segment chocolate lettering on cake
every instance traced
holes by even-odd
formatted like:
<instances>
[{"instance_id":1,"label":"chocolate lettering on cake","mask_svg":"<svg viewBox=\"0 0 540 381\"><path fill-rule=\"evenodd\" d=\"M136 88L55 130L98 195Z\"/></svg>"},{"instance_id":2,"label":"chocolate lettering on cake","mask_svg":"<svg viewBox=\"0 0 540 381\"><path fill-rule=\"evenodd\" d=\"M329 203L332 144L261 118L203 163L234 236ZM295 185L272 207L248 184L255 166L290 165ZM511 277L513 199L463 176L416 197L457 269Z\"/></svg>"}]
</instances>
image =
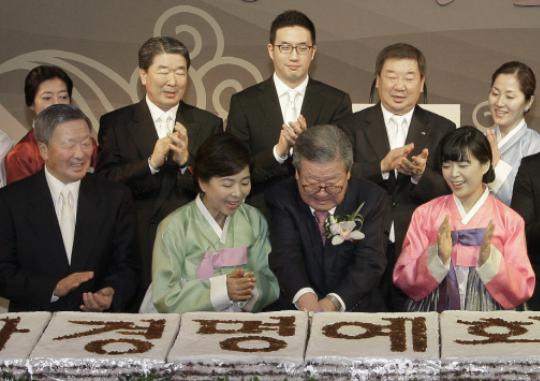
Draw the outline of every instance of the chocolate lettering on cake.
<instances>
[{"instance_id":1,"label":"chocolate lettering on cake","mask_svg":"<svg viewBox=\"0 0 540 381\"><path fill-rule=\"evenodd\" d=\"M102 355L106 354L111 355L132 354L141 353L145 353L153 347L153 344L149 342L135 339L125 339L122 338L118 339L112 339L96 340L89 343L85 345L84 349L90 352ZM109 351L104 349L105 346L112 343L126 343L131 344L133 348L122 351L113 350Z\"/></svg>"},{"instance_id":2,"label":"chocolate lettering on cake","mask_svg":"<svg viewBox=\"0 0 540 381\"><path fill-rule=\"evenodd\" d=\"M529 333L529 329L525 327L534 324L533 322L519 321L507 321L500 318L481 318L480 320L472 321L457 320L457 323L462 324L469 325L467 331L470 335L482 337L486 339L474 340L455 339L455 342L461 344L472 345L498 343L540 343L540 339L527 339L513 338ZM536 329L533 331L537 332L540 330ZM534 316L531 318L537 320Z\"/></svg>"},{"instance_id":3,"label":"chocolate lettering on cake","mask_svg":"<svg viewBox=\"0 0 540 381\"><path fill-rule=\"evenodd\" d=\"M0 319L4 324L0 332L0 352L5 348L5 345L14 333L27 333L31 331L28 329L17 329L18 325L21 319L20 317L15 317L13 318L8 317Z\"/></svg>"},{"instance_id":4,"label":"chocolate lettering on cake","mask_svg":"<svg viewBox=\"0 0 540 381\"><path fill-rule=\"evenodd\" d=\"M96 335L109 332L115 332L120 335L131 336L142 336L148 340L158 339L162 337L166 322L166 319L142 319L141 322L148 323L148 325L138 325L134 322L126 321L97 321L69 320L69 323L88 326L98 326L98 327L85 331L70 334L53 338L56 340L65 340ZM91 341L84 346L85 350L95 353L117 355L115 354L143 353L152 348L153 344L148 341L135 339L119 338L117 339L108 339ZM133 348L123 352L117 351L105 351L104 346L114 342L121 342L133 344Z\"/></svg>"},{"instance_id":5,"label":"chocolate lettering on cake","mask_svg":"<svg viewBox=\"0 0 540 381\"><path fill-rule=\"evenodd\" d=\"M228 338L224 340L219 343L221 349L229 351L244 352L270 352L277 351L281 349L286 348L287 344L285 341L270 337L262 336L247 336L243 337L234 337ZM268 345L265 347L244 347L239 344L249 342L253 342L255 341L264 342Z\"/></svg>"},{"instance_id":6,"label":"chocolate lettering on cake","mask_svg":"<svg viewBox=\"0 0 540 381\"><path fill-rule=\"evenodd\" d=\"M427 348L427 332L426 321L424 317L406 318L399 318L382 318L382 320L388 321L390 324L378 324L365 322L351 321L338 322L324 326L322 330L323 335L332 338L337 338L351 340L367 339L379 336L388 336L390 340L390 350L393 352L403 352L407 350L406 327L407 320L412 323L411 335L413 339L412 347L414 352L426 352ZM364 328L364 331L355 335L350 335L339 331L343 328L348 326Z\"/></svg>"},{"instance_id":7,"label":"chocolate lettering on cake","mask_svg":"<svg viewBox=\"0 0 540 381\"><path fill-rule=\"evenodd\" d=\"M202 334L231 334L235 333L254 334L259 334L265 331L276 331L279 336L293 336L295 333L295 316L284 316L282 317L271 317L268 319L277 320L277 323L264 323L258 320L247 321L241 320L207 320L205 319L193 320L201 325L197 333ZM240 328L219 328L217 324L228 325L240 325Z\"/></svg>"}]
</instances>

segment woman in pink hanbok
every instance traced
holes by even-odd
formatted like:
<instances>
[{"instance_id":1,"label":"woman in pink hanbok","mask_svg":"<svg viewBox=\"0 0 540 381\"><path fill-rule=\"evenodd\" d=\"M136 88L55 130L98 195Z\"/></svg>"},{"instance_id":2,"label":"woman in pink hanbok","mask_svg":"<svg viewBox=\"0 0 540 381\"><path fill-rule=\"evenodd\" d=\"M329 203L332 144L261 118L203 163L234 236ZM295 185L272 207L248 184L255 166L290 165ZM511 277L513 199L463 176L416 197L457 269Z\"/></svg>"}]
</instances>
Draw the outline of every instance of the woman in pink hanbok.
<instances>
[{"instance_id":1,"label":"woman in pink hanbok","mask_svg":"<svg viewBox=\"0 0 540 381\"><path fill-rule=\"evenodd\" d=\"M415 210L393 273L393 282L411 298L406 308L410 311L477 310L482 311L522 308L525 302L531 297L535 283L535 276L527 255L523 220L518 214L491 195L486 184L494 180L494 172L491 164L492 152L487 138L474 127L461 127L445 136L441 142L440 164L443 176L452 191L451 195L442 196L422 205Z\"/></svg>"}]
</instances>

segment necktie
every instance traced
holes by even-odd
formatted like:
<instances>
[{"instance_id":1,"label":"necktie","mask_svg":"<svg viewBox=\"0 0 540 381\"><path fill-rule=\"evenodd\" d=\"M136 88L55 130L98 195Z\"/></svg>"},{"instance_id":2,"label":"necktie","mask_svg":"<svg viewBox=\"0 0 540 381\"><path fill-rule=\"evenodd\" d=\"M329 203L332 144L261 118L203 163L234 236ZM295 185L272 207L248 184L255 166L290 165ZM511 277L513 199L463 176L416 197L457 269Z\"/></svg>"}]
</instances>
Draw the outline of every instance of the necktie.
<instances>
[{"instance_id":1,"label":"necktie","mask_svg":"<svg viewBox=\"0 0 540 381\"><path fill-rule=\"evenodd\" d=\"M71 258L74 238L75 224L75 220L73 206L73 197L70 191L65 187L60 194L60 219L59 223L61 231L62 237L68 260L68 263L71 263Z\"/></svg>"},{"instance_id":2,"label":"necktie","mask_svg":"<svg viewBox=\"0 0 540 381\"><path fill-rule=\"evenodd\" d=\"M406 126L406 119L402 117L394 115L390 118L391 128L393 135L391 139L391 149L404 146L406 139L406 132L405 134Z\"/></svg>"},{"instance_id":3,"label":"necktie","mask_svg":"<svg viewBox=\"0 0 540 381\"><path fill-rule=\"evenodd\" d=\"M165 114L164 114L156 120L156 124L159 138L163 138L167 136L167 135L171 133L174 127L174 121L172 117L170 116L165 116Z\"/></svg>"},{"instance_id":4,"label":"necktie","mask_svg":"<svg viewBox=\"0 0 540 381\"><path fill-rule=\"evenodd\" d=\"M299 94L295 91L289 91L288 94L288 100L286 110L284 123L289 123L293 121L297 121L298 115L296 107L296 99L298 95Z\"/></svg>"},{"instance_id":5,"label":"necktie","mask_svg":"<svg viewBox=\"0 0 540 381\"><path fill-rule=\"evenodd\" d=\"M314 216L316 221L318 225L319 231L323 244L324 244L326 239L325 222L328 215L328 211L315 211Z\"/></svg>"}]
</instances>

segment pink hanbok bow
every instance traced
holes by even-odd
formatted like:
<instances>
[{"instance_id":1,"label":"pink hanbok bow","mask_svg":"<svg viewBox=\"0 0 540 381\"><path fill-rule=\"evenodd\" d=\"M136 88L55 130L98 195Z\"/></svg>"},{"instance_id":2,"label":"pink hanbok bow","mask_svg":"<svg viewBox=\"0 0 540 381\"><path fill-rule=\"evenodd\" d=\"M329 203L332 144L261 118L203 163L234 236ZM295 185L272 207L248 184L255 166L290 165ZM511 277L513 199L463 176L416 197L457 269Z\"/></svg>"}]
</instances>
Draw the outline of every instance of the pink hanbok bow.
<instances>
[{"instance_id":1,"label":"pink hanbok bow","mask_svg":"<svg viewBox=\"0 0 540 381\"><path fill-rule=\"evenodd\" d=\"M239 266L247 264L247 247L240 247L238 248L227 248L216 251L211 251L206 253L197 270L196 274L198 279L207 279L213 276L214 272L214 269L219 268L233 266Z\"/></svg>"}]
</instances>

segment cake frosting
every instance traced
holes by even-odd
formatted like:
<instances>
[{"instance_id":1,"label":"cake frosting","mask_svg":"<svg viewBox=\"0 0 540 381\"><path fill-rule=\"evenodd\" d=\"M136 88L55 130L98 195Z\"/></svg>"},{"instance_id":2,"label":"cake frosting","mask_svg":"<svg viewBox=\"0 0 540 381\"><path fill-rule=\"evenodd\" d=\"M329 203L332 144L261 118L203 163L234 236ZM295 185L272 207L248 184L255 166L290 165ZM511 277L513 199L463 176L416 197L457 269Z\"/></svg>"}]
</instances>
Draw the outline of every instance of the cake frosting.
<instances>
[{"instance_id":1,"label":"cake frosting","mask_svg":"<svg viewBox=\"0 0 540 381\"><path fill-rule=\"evenodd\" d=\"M446 311L441 314L440 320L442 373L446 378L459 379L479 379L516 380L540 379L540 312L527 311L523 312L509 311L483 312L459 311Z\"/></svg>"},{"instance_id":2,"label":"cake frosting","mask_svg":"<svg viewBox=\"0 0 540 381\"><path fill-rule=\"evenodd\" d=\"M438 313L316 313L312 320L310 335L305 358L307 373L317 380L381 379L389 380L428 379L438 380L440 372L438 322Z\"/></svg>"},{"instance_id":3,"label":"cake frosting","mask_svg":"<svg viewBox=\"0 0 540 381\"><path fill-rule=\"evenodd\" d=\"M176 314L124 314L102 313L59 312L54 314L48 326L29 357L34 379L50 379L61 375L74 379L80 378L101 380L114 379L121 375L136 374L146 375L152 372L159 372L165 363L166 356L177 334L180 316Z\"/></svg>"},{"instance_id":4,"label":"cake frosting","mask_svg":"<svg viewBox=\"0 0 540 381\"><path fill-rule=\"evenodd\" d=\"M51 313L47 312L23 312L21 313L6 313L0 314L0 373L4 372L20 377L27 372L27 359L31 351L41 336L51 317Z\"/></svg>"},{"instance_id":5,"label":"cake frosting","mask_svg":"<svg viewBox=\"0 0 540 381\"><path fill-rule=\"evenodd\" d=\"M276 379L303 379L303 358L308 329L308 317L306 313L298 311L280 311L265 313L239 313L193 312L183 314L179 334L168 356L168 361L172 367L171 373L174 379L188 379L193 380L227 376L230 380L248 375L267 380Z\"/></svg>"}]
</instances>

